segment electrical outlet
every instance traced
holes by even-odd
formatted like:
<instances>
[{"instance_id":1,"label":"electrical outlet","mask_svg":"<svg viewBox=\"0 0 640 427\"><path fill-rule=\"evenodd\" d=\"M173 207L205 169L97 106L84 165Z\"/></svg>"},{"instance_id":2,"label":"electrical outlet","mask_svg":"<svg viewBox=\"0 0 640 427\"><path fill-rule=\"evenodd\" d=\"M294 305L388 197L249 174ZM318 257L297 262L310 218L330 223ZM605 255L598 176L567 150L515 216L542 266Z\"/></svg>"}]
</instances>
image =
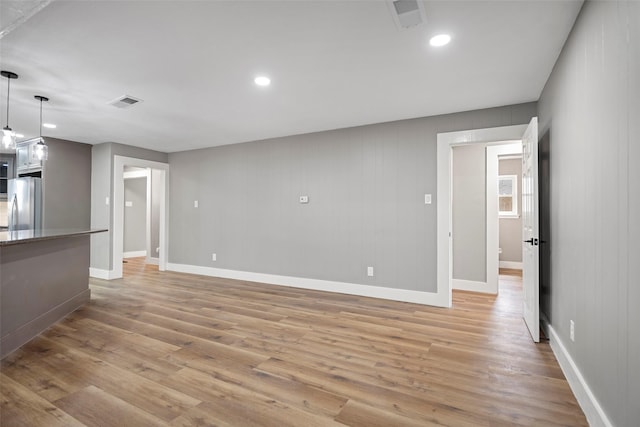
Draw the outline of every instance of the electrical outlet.
<instances>
[{"instance_id":1,"label":"electrical outlet","mask_svg":"<svg viewBox=\"0 0 640 427\"><path fill-rule=\"evenodd\" d=\"M300 196L299 199L299 203L304 204L310 203L309 202L309 197L307 196Z\"/></svg>"},{"instance_id":2,"label":"electrical outlet","mask_svg":"<svg viewBox=\"0 0 640 427\"><path fill-rule=\"evenodd\" d=\"M575 340L575 324L573 320L570 320L570 338L573 343Z\"/></svg>"},{"instance_id":3,"label":"electrical outlet","mask_svg":"<svg viewBox=\"0 0 640 427\"><path fill-rule=\"evenodd\" d=\"M213 253L212 256L212 261L217 261L217 257L216 253Z\"/></svg>"},{"instance_id":4,"label":"electrical outlet","mask_svg":"<svg viewBox=\"0 0 640 427\"><path fill-rule=\"evenodd\" d=\"M367 276L372 277L374 276L374 270L372 266L368 266L370 267L367 267Z\"/></svg>"}]
</instances>

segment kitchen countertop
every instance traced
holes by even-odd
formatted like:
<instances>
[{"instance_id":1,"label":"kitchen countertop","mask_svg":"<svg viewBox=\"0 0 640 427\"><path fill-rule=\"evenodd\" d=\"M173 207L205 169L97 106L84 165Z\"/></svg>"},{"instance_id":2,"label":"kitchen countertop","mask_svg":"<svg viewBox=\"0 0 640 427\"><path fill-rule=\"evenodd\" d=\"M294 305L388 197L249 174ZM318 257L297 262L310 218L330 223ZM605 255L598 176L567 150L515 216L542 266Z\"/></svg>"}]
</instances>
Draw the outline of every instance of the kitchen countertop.
<instances>
[{"instance_id":1,"label":"kitchen countertop","mask_svg":"<svg viewBox=\"0 0 640 427\"><path fill-rule=\"evenodd\" d=\"M109 230L105 229L82 229L52 229L32 230L0 231L0 246L5 246L28 243L31 242L79 236L97 233L106 232Z\"/></svg>"}]
</instances>

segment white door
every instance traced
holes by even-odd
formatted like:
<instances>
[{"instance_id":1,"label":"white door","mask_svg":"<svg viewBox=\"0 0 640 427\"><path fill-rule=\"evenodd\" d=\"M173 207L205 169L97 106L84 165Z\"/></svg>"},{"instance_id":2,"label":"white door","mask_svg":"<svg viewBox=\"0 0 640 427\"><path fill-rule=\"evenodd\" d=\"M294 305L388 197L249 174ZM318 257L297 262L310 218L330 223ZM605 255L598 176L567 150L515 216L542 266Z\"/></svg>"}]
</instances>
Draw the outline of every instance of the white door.
<instances>
[{"instance_id":1,"label":"white door","mask_svg":"<svg viewBox=\"0 0 640 427\"><path fill-rule=\"evenodd\" d=\"M533 117L525 132L522 141L523 148L522 185L523 266L524 319L534 341L539 343L539 263L538 182L538 127L537 118Z\"/></svg>"}]
</instances>

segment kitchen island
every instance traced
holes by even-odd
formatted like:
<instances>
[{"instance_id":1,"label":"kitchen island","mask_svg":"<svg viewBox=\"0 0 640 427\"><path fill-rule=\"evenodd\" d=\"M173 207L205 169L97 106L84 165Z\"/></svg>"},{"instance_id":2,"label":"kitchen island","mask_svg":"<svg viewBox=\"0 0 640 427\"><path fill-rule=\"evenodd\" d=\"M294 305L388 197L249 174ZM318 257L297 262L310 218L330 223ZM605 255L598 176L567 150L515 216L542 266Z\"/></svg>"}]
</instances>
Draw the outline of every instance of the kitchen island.
<instances>
[{"instance_id":1,"label":"kitchen island","mask_svg":"<svg viewBox=\"0 0 640 427\"><path fill-rule=\"evenodd\" d=\"M0 359L17 349L56 322L89 301L90 297L89 281L90 235L94 233L106 232L106 229L83 230L79 229L32 230L6 231L0 232Z\"/></svg>"}]
</instances>

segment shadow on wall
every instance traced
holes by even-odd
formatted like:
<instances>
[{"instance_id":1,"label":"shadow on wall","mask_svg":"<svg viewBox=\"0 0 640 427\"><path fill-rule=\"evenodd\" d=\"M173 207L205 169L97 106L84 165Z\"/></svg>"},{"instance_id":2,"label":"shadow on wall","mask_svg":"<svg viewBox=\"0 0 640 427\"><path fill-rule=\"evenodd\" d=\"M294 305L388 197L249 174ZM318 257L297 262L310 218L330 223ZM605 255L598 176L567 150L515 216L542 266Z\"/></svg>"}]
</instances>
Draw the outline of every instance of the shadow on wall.
<instances>
[{"instance_id":1,"label":"shadow on wall","mask_svg":"<svg viewBox=\"0 0 640 427\"><path fill-rule=\"evenodd\" d=\"M539 253L539 272L540 294L540 310L546 317L549 323L553 324L551 317L551 291L552 287L551 278L551 232L550 179L550 126L540 140L538 148L539 155L539 234L541 243Z\"/></svg>"}]
</instances>

